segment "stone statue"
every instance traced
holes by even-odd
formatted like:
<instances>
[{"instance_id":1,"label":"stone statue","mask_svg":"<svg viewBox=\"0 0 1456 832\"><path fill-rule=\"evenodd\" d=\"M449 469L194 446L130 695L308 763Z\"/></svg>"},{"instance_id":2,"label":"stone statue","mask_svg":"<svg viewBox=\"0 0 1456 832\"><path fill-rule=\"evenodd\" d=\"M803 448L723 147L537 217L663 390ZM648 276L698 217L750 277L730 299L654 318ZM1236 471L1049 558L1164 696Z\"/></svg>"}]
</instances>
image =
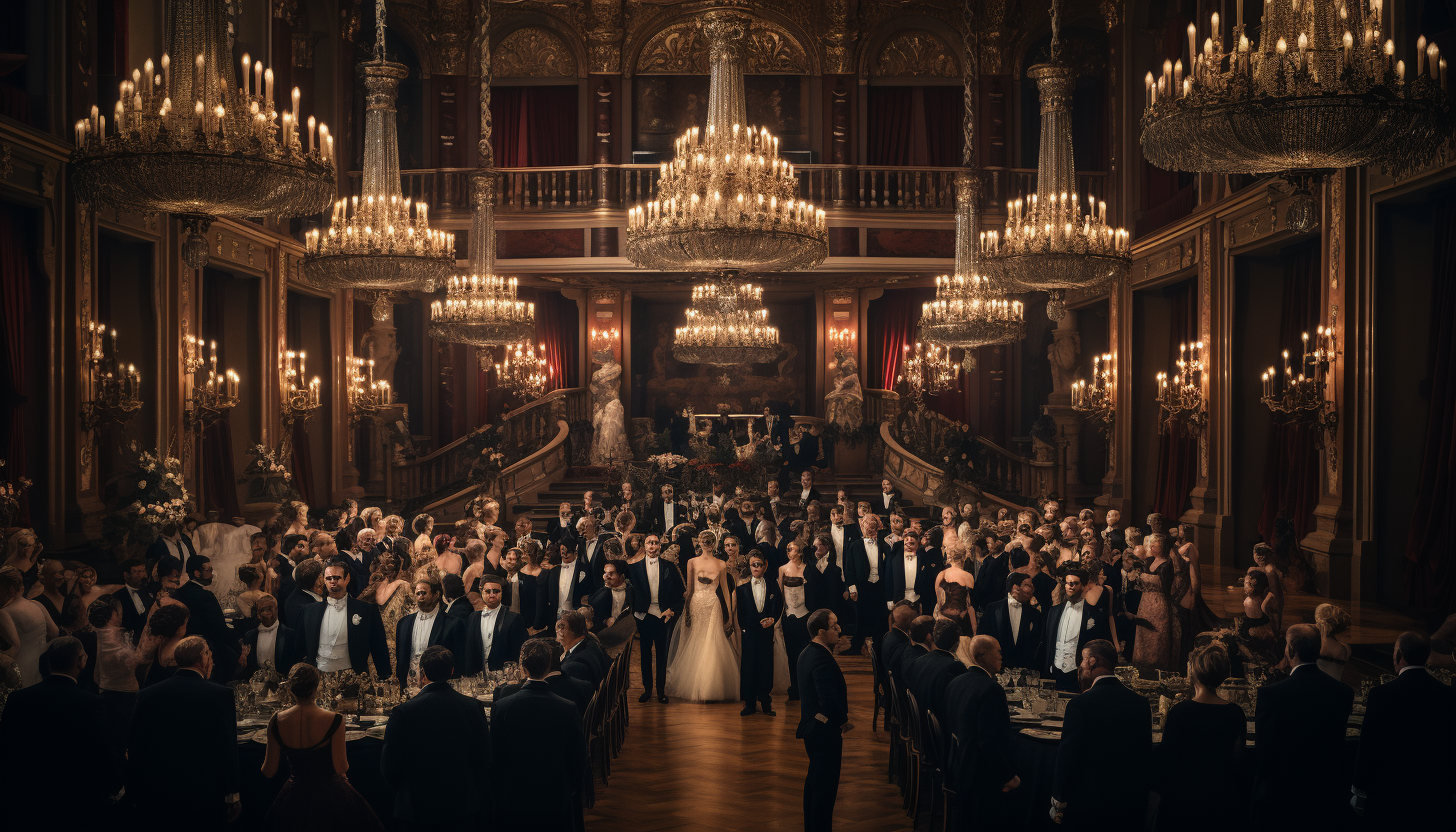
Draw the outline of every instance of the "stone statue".
<instances>
[{"instance_id":1,"label":"stone statue","mask_svg":"<svg viewBox=\"0 0 1456 832\"><path fill-rule=\"evenodd\" d=\"M603 365L593 373L590 383L593 407L593 434L589 459L593 465L606 465L631 458L625 422L625 412L619 396L622 367L616 360L613 352L599 353Z\"/></svg>"},{"instance_id":2,"label":"stone statue","mask_svg":"<svg viewBox=\"0 0 1456 832\"><path fill-rule=\"evenodd\" d=\"M1053 342L1048 346L1047 355L1053 378L1053 393L1069 393L1075 379L1080 351L1080 334L1077 330L1059 329L1053 331Z\"/></svg>"},{"instance_id":3,"label":"stone statue","mask_svg":"<svg viewBox=\"0 0 1456 832\"><path fill-rule=\"evenodd\" d=\"M835 378L834 387L825 397L827 420L838 425L845 430L854 430L859 428L863 420L863 393L857 371L857 363L852 356L847 356L840 362Z\"/></svg>"}]
</instances>

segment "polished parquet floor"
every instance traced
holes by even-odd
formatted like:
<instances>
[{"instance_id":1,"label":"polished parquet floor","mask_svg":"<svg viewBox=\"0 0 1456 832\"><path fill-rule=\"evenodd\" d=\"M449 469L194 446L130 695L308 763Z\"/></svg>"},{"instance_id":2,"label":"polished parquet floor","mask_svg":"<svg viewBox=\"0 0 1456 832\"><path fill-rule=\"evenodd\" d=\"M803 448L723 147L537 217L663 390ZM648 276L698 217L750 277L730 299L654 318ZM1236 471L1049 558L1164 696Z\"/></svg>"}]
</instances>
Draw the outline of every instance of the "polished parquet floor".
<instances>
[{"instance_id":1,"label":"polished parquet floor","mask_svg":"<svg viewBox=\"0 0 1456 832\"><path fill-rule=\"evenodd\" d=\"M585 813L587 829L595 832L746 829L765 832L797 832L803 828L802 789L806 756L802 742L794 738L800 703L774 702L777 716L739 716L742 703L696 704L673 700L668 705L635 701L641 692L640 667L634 655L633 688L629 697L630 724L622 755L613 762L609 787L597 786L597 805ZM867 658L839 656L846 677L854 729L845 738L843 767L835 817L836 832L888 832L909 827L898 789L886 779L888 740L884 731L870 732L870 712L873 700L870 663Z\"/></svg>"}]
</instances>

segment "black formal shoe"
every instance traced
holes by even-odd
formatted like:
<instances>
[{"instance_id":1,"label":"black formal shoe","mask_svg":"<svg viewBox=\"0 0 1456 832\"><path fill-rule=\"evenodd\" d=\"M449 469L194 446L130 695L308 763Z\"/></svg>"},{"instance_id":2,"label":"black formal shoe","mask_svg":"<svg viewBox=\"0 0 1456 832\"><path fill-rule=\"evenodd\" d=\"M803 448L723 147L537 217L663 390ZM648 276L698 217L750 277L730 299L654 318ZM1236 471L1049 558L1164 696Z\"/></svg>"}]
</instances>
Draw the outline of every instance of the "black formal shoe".
<instances>
[{"instance_id":1,"label":"black formal shoe","mask_svg":"<svg viewBox=\"0 0 1456 832\"><path fill-rule=\"evenodd\" d=\"M764 714L770 716L776 716L776 712L771 708L766 706L762 709Z\"/></svg>"},{"instance_id":2,"label":"black formal shoe","mask_svg":"<svg viewBox=\"0 0 1456 832\"><path fill-rule=\"evenodd\" d=\"M659 703L664 704L668 704L669 699L667 695L663 694L658 697Z\"/></svg>"},{"instance_id":3,"label":"black formal shoe","mask_svg":"<svg viewBox=\"0 0 1456 832\"><path fill-rule=\"evenodd\" d=\"M652 693L650 689L645 691L639 696L638 701L640 703L647 703L652 697Z\"/></svg>"},{"instance_id":4,"label":"black formal shoe","mask_svg":"<svg viewBox=\"0 0 1456 832\"><path fill-rule=\"evenodd\" d=\"M754 705L750 704L744 707L740 712L740 716L747 716L752 715L756 713L756 709Z\"/></svg>"}]
</instances>

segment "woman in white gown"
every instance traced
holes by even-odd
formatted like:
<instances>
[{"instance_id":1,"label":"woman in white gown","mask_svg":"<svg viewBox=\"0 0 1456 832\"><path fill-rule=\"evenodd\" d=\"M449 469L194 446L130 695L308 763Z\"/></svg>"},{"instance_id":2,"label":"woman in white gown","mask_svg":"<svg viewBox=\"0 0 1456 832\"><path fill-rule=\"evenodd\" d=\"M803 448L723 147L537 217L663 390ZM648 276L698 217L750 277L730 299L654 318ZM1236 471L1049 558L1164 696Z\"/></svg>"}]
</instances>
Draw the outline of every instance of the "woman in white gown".
<instances>
[{"instance_id":1,"label":"woman in white gown","mask_svg":"<svg viewBox=\"0 0 1456 832\"><path fill-rule=\"evenodd\" d=\"M19 570L12 567L4 567L0 574L0 639L7 647L5 653L13 659L19 668L23 688L41 682L39 660L47 642L59 636L60 630L40 603L23 597L23 577ZM735 664L735 686L737 681Z\"/></svg>"},{"instance_id":2,"label":"woman in white gown","mask_svg":"<svg viewBox=\"0 0 1456 832\"><path fill-rule=\"evenodd\" d=\"M687 584L692 593L684 611L681 622L674 629L668 655L666 693L670 696L697 702L736 701L739 695L740 672L738 655L730 639L733 628L731 616L725 618L724 609L733 610L726 583L727 565L716 557L713 545L709 543L700 547L699 554L687 562Z\"/></svg>"}]
</instances>

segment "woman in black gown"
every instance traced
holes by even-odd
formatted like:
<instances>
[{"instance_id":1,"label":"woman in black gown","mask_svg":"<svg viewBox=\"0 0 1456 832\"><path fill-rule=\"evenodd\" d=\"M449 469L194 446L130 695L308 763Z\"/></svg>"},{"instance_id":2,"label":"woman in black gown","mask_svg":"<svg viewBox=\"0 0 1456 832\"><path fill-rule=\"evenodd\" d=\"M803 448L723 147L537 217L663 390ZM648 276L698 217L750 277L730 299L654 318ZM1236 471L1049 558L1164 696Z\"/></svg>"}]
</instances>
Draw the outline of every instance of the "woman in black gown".
<instances>
[{"instance_id":1,"label":"woman in black gown","mask_svg":"<svg viewBox=\"0 0 1456 832\"><path fill-rule=\"evenodd\" d=\"M1229 656L1221 645L1213 644L1195 649L1189 660L1189 674L1194 696L1173 706L1166 718L1162 742L1155 748L1154 787L1161 795L1155 829L1159 832L1210 830L1225 830L1239 826L1240 803L1227 797L1243 793L1241 765L1246 743L1246 716L1241 706L1217 695L1217 688L1229 675Z\"/></svg>"},{"instance_id":2,"label":"woman in black gown","mask_svg":"<svg viewBox=\"0 0 1456 832\"><path fill-rule=\"evenodd\" d=\"M339 829L383 832L384 827L371 807L344 776L348 768L342 715L329 712L317 706L314 701L320 682L320 672L313 666L301 663L294 666L284 684L299 703L275 715L269 720L267 752L262 770L266 777L276 777L283 759L288 763L289 777L266 814L261 828L274 832L314 832L320 829Z\"/></svg>"}]
</instances>

